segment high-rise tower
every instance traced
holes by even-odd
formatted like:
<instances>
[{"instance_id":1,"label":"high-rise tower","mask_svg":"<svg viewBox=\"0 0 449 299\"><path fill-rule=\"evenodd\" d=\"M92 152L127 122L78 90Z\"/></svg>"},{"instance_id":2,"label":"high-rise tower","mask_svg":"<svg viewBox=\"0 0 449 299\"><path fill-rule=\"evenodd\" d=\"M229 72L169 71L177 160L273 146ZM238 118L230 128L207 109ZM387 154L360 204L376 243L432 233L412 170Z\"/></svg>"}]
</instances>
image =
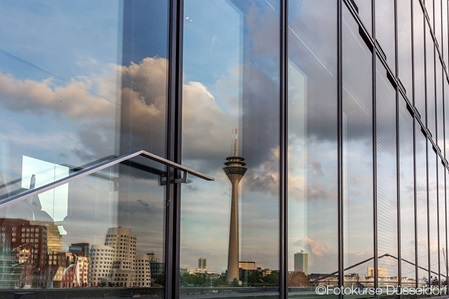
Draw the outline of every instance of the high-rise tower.
<instances>
[{"instance_id":1,"label":"high-rise tower","mask_svg":"<svg viewBox=\"0 0 449 299\"><path fill-rule=\"evenodd\" d=\"M239 244L238 201L239 197L238 190L238 185L241 179L247 170L244 162L244 158L238 156L237 129L235 129L234 134L233 151L233 155L226 158L225 166L223 169L230 181L232 186L231 201L230 226L228 259L227 276L227 281L231 282L235 279L239 280Z\"/></svg>"}]
</instances>

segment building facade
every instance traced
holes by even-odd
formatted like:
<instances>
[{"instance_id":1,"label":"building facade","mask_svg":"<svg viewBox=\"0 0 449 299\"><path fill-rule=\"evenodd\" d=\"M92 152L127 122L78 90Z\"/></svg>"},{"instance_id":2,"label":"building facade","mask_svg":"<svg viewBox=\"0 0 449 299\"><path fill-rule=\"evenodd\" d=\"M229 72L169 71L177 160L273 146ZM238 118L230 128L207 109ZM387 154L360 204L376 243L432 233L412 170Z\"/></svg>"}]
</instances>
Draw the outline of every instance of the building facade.
<instances>
[{"instance_id":1,"label":"building facade","mask_svg":"<svg viewBox=\"0 0 449 299\"><path fill-rule=\"evenodd\" d=\"M108 294L178 298L252 296L272 298L296 298L319 295L322 286L335 297L351 296L367 298L366 294L342 293L340 286L352 290L380 290L368 297L382 297L388 288L445 288L448 279L449 83L448 2L444 0L174 0L57 1L53 0L26 2L0 0L0 242L0 297L27 288L43 293L49 288L82 289L93 297ZM245 171L233 185L222 168L228 157L244 158ZM239 272L238 261L253 261L255 270ZM302 270L296 267L296 254L302 250ZM184 271L180 269L204 269L208 271Z\"/></svg>"}]
</instances>

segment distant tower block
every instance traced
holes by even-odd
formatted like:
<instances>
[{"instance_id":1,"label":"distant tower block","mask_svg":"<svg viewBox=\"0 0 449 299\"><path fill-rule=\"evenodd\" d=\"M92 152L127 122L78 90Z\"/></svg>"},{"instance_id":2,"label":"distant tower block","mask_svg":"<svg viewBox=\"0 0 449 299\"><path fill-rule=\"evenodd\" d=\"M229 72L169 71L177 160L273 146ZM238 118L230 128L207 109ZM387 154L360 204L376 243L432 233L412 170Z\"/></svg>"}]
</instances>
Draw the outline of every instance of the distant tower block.
<instances>
[{"instance_id":1,"label":"distant tower block","mask_svg":"<svg viewBox=\"0 0 449 299\"><path fill-rule=\"evenodd\" d=\"M226 158L225 166L223 169L230 181L232 186L231 201L230 226L228 259L227 276L227 281L231 282L235 279L239 280L239 239L238 208L238 202L239 198L238 189L238 185L247 170L244 162L244 158L238 156L237 135L237 129L234 130L234 141L233 156Z\"/></svg>"},{"instance_id":2,"label":"distant tower block","mask_svg":"<svg viewBox=\"0 0 449 299\"><path fill-rule=\"evenodd\" d=\"M308 253L307 253L302 250L300 251L302 252L296 253L294 255L294 271L297 271L302 272L306 275L308 275L309 270L308 269Z\"/></svg>"}]
</instances>

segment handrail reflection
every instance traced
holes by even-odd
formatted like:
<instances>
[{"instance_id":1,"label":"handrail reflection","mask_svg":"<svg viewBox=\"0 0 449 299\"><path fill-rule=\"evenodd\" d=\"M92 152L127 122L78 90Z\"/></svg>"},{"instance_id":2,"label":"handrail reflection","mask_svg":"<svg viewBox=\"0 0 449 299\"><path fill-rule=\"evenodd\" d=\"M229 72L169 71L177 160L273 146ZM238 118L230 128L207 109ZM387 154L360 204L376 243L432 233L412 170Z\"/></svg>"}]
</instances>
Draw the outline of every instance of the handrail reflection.
<instances>
[{"instance_id":1,"label":"handrail reflection","mask_svg":"<svg viewBox=\"0 0 449 299\"><path fill-rule=\"evenodd\" d=\"M141 156L178 170L182 171L183 175L182 179L176 179L174 183L186 183L187 173L208 181L214 181L214 178L206 175L197 171L151 153L144 150L139 150L129 154L118 156L118 157L101 162L71 174L66 177L41 186L9 197L0 201L0 206L3 207L17 201L23 200L30 197L55 188L68 182L76 178L80 178L129 160L136 157ZM161 181L163 183L162 178Z\"/></svg>"}]
</instances>

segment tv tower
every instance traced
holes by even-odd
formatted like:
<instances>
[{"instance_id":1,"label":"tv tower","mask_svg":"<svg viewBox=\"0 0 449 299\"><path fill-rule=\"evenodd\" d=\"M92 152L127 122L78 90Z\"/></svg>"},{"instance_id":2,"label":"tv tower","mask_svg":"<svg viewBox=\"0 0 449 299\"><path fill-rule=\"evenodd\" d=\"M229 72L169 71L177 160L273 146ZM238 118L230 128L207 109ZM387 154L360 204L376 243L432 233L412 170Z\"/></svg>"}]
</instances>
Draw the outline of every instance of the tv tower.
<instances>
[{"instance_id":1,"label":"tv tower","mask_svg":"<svg viewBox=\"0 0 449 299\"><path fill-rule=\"evenodd\" d=\"M239 198L238 189L238 185L247 170L244 162L244 158L238 156L237 129L234 130L233 151L233 155L226 158L225 166L223 169L230 181L232 186L231 201L230 226L228 258L227 277L227 281L231 282L235 279L239 280L239 227L238 218L239 220L238 205Z\"/></svg>"}]
</instances>

